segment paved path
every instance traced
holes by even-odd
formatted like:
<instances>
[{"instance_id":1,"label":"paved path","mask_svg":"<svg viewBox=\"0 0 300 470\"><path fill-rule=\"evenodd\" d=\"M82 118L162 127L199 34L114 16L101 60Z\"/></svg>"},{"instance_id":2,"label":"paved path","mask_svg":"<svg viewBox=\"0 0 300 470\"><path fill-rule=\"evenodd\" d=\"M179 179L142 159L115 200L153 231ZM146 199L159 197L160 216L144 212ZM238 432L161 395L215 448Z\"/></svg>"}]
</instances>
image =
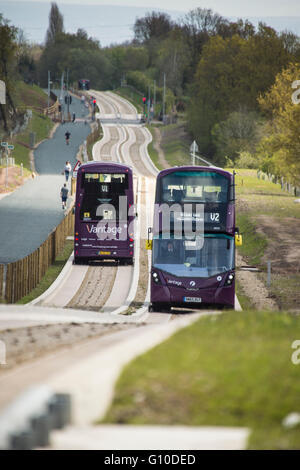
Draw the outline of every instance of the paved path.
<instances>
[{"instance_id":1,"label":"paved path","mask_svg":"<svg viewBox=\"0 0 300 470\"><path fill-rule=\"evenodd\" d=\"M80 145L90 132L90 126L80 120L80 122L68 123L59 126L55 132L53 138L42 142L34 152L36 169L39 175L36 179L27 181L22 187L0 201L0 263L9 263L27 256L45 241L48 235L60 222L64 216L59 195L61 186L64 182L64 177L61 173L67 160L71 161L72 167L75 163L77 153ZM70 112L76 112L76 117L81 118L89 112L82 106L79 100L73 97ZM71 135L69 147L65 144L64 134L68 128Z\"/></svg>"}]
</instances>

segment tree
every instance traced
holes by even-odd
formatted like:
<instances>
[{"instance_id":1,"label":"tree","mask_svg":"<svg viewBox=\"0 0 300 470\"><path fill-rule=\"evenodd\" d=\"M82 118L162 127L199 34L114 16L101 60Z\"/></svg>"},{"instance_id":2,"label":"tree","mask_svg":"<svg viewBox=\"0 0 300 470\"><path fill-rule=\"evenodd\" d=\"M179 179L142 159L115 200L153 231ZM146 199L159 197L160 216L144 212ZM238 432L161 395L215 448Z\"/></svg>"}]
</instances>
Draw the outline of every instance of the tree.
<instances>
[{"instance_id":1,"label":"tree","mask_svg":"<svg viewBox=\"0 0 300 470\"><path fill-rule=\"evenodd\" d=\"M284 176L296 185L300 185L300 141L299 136L300 106L295 99L293 103L293 93L296 91L294 98L299 98L299 91L293 89L292 85L300 76L300 64L295 64L291 63L276 76L275 84L264 94L260 95L258 100L262 111L269 120L268 131L262 140L260 144L259 150L264 157L264 166L269 168L277 175Z\"/></svg>"},{"instance_id":2,"label":"tree","mask_svg":"<svg viewBox=\"0 0 300 470\"><path fill-rule=\"evenodd\" d=\"M54 2L52 2L50 11L49 16L49 26L46 35L45 44L46 42L46 47L54 43L57 36L62 33L64 32L64 26L63 17L58 8L57 4Z\"/></svg>"},{"instance_id":3,"label":"tree","mask_svg":"<svg viewBox=\"0 0 300 470\"><path fill-rule=\"evenodd\" d=\"M255 26L247 20L240 19L235 22L230 22L226 20L221 22L217 26L217 34L225 38L232 37L233 35L237 35L244 39L248 39L255 35Z\"/></svg>"},{"instance_id":4,"label":"tree","mask_svg":"<svg viewBox=\"0 0 300 470\"><path fill-rule=\"evenodd\" d=\"M242 110L230 113L226 120L218 123L213 127L212 132L213 143L216 145L216 153L218 157L218 161L224 161L224 157L229 157L234 163L242 152L247 152L254 154L260 137L259 132L260 123L259 116L254 112L250 112L246 109L240 109Z\"/></svg>"},{"instance_id":5,"label":"tree","mask_svg":"<svg viewBox=\"0 0 300 470\"><path fill-rule=\"evenodd\" d=\"M134 27L135 41L138 43L143 43L148 49L149 64L150 68L154 63L157 56L157 52L160 42L167 37L169 33L172 29L174 25L169 15L165 13L153 11L151 13L147 13L144 18L138 18L135 22Z\"/></svg>"},{"instance_id":6,"label":"tree","mask_svg":"<svg viewBox=\"0 0 300 470\"><path fill-rule=\"evenodd\" d=\"M63 71L69 69L69 79L70 83L77 82L79 78L85 77L89 79L94 87L102 88L110 86L112 73L112 66L103 50L101 49L98 41L88 37L87 33L81 29L75 34L61 33L56 35L54 43L50 43L44 50L38 64L38 74L41 85L46 87L47 81L47 71L51 69L51 75L53 79L59 80Z\"/></svg>"},{"instance_id":7,"label":"tree","mask_svg":"<svg viewBox=\"0 0 300 470\"><path fill-rule=\"evenodd\" d=\"M204 45L208 42L209 38L216 35L218 30L224 22L225 24L229 23L221 16L215 13L210 9L197 8L190 11L182 18L180 23L183 30L188 47L190 52L191 60L190 64L191 68L191 75L193 75L200 58Z\"/></svg>"},{"instance_id":8,"label":"tree","mask_svg":"<svg viewBox=\"0 0 300 470\"><path fill-rule=\"evenodd\" d=\"M165 40L160 43L155 64L160 73L162 72L166 73L168 86L176 96L182 96L185 80L185 74L190 62L190 52L184 38L181 28L174 28Z\"/></svg>"},{"instance_id":9,"label":"tree","mask_svg":"<svg viewBox=\"0 0 300 470\"><path fill-rule=\"evenodd\" d=\"M16 115L16 111L12 97L12 91L14 86L14 82L16 78L15 67L16 60L15 56L17 49L17 44L16 40L18 31L16 27L9 25L9 21L3 18L3 17L0 13L0 79L4 81L6 86L6 93L8 113L5 110L2 104L0 104L0 116L3 120L4 131L8 131L8 127L7 114L9 114L14 118Z\"/></svg>"},{"instance_id":10,"label":"tree","mask_svg":"<svg viewBox=\"0 0 300 470\"><path fill-rule=\"evenodd\" d=\"M244 39L237 35L224 39L219 36L212 37L204 47L195 76L192 91L193 96L189 108L189 122L190 130L200 146L200 150L210 156L214 154L215 148L212 138L211 131L215 124L227 119L229 114L244 107L250 111L258 111L257 95L266 92L274 82L276 76L289 61L290 56L286 50L282 41L273 29L260 24L257 34L248 39Z\"/></svg>"},{"instance_id":11,"label":"tree","mask_svg":"<svg viewBox=\"0 0 300 470\"><path fill-rule=\"evenodd\" d=\"M146 13L145 17L136 19L134 26L134 32L136 41L146 43L153 39L160 39L166 37L173 27L173 23L170 16L168 14L160 12L153 11L150 13Z\"/></svg>"}]
</instances>

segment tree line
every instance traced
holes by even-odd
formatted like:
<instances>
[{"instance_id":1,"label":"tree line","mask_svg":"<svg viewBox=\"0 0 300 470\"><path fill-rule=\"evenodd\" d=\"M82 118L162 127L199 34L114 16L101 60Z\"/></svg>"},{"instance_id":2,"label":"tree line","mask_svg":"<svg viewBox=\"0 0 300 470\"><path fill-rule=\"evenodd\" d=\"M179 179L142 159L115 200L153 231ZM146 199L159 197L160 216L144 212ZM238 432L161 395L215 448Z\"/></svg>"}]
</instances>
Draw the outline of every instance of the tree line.
<instances>
[{"instance_id":1,"label":"tree line","mask_svg":"<svg viewBox=\"0 0 300 470\"><path fill-rule=\"evenodd\" d=\"M47 86L48 69L58 87L62 72L68 69L70 83L76 83L79 78L89 78L92 88L103 89L113 89L120 86L121 81L136 88L141 93L147 95L149 88L152 96L156 85L157 101L162 101L163 79L165 75L167 87L167 113L171 110L184 111L187 117L187 129L198 144L201 153L217 164L245 165L267 169L276 174L293 175L300 165L298 155L297 116L300 108L291 102L292 82L300 78L300 38L289 31L279 33L264 23L260 23L257 28L247 20L230 21L209 9L195 8L175 22L167 13L153 11L135 20L133 40L103 48L99 42L80 29L74 34L65 32L63 18L56 4L52 2L49 17L49 25L43 46L29 46L20 33L1 17L0 34L8 29L10 33L10 46L4 50L0 40L0 78L15 69L24 80L38 83L43 87ZM10 65L5 69L4 55Z\"/></svg>"}]
</instances>

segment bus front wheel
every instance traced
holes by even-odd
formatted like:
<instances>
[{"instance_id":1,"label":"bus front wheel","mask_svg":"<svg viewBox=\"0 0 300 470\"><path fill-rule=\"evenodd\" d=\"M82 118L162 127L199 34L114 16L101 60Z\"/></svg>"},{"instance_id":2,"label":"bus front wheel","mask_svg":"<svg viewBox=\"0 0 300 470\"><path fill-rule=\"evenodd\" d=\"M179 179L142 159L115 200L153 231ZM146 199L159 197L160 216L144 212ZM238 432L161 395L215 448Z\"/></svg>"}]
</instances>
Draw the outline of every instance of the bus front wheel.
<instances>
[{"instance_id":1,"label":"bus front wheel","mask_svg":"<svg viewBox=\"0 0 300 470\"><path fill-rule=\"evenodd\" d=\"M170 306L168 305L164 305L157 303L151 303L148 309L149 312L169 312L170 310Z\"/></svg>"}]
</instances>

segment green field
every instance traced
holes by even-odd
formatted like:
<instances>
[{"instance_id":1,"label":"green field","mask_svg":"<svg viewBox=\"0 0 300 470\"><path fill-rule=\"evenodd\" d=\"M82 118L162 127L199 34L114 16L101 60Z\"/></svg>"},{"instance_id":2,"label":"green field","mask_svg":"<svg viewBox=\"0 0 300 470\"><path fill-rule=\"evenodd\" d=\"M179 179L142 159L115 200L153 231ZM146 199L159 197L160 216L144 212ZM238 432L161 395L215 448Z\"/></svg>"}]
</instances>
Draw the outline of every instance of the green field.
<instances>
[{"instance_id":1,"label":"green field","mask_svg":"<svg viewBox=\"0 0 300 470\"><path fill-rule=\"evenodd\" d=\"M30 133L33 132L36 134L35 143L37 143L47 138L51 129L53 128L54 124L50 118L46 116L38 114L36 111L33 111L32 119L31 119L27 128L24 132L14 137L12 142L15 148L14 149L12 155L15 159L16 164L20 164L23 163L24 168L30 169L29 153L30 151L29 145L30 143Z\"/></svg>"},{"instance_id":2,"label":"green field","mask_svg":"<svg viewBox=\"0 0 300 470\"><path fill-rule=\"evenodd\" d=\"M18 166L22 163L25 169L30 170L30 162L29 158L30 146L30 133L34 132L36 134L35 139L35 143L37 143L48 137L50 132L54 125L51 119L43 114L43 109L47 108L47 95L42 89L35 85L28 85L23 82L18 81L13 93L13 97L16 108L19 112L24 112L27 110L32 110L32 119L30 119L27 127L24 132L18 134L13 136L12 139L8 139L9 143L14 145L14 149L11 155L15 158L15 162Z\"/></svg>"},{"instance_id":3,"label":"green field","mask_svg":"<svg viewBox=\"0 0 300 470\"><path fill-rule=\"evenodd\" d=\"M191 326L178 332L171 338L135 360L125 368L117 383L114 401L103 422L115 423L177 425L201 426L205 425L220 426L236 426L249 427L252 431L248 447L258 449L298 449L300 444L300 426L292 430L285 430L281 423L284 417L291 412L300 411L300 396L299 392L300 366L294 365L291 361L292 350L291 345L294 340L300 338L300 318L285 313L249 312L229 312L225 314L204 317Z\"/></svg>"}]
</instances>

